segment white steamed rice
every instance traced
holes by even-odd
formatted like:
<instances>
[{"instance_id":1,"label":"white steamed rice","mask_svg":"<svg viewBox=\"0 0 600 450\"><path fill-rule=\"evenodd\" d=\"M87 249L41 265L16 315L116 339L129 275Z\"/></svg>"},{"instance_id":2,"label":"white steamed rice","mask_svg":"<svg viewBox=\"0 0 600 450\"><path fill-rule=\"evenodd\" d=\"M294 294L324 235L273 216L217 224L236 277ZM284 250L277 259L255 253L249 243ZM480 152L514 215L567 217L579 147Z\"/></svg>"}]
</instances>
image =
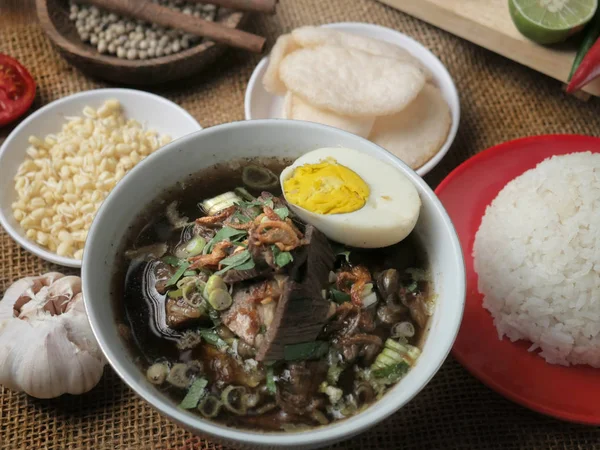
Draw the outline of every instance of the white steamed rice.
<instances>
[{"instance_id":1,"label":"white steamed rice","mask_svg":"<svg viewBox=\"0 0 600 450\"><path fill-rule=\"evenodd\" d=\"M540 355L549 363L565 365L586 364L600 368L600 154L585 152L549 158L507 184L487 208L474 242L474 266L479 278L478 289L484 296L483 306L491 312L500 338L506 336L513 341L522 339L533 342L530 350L540 349Z\"/></svg>"}]
</instances>

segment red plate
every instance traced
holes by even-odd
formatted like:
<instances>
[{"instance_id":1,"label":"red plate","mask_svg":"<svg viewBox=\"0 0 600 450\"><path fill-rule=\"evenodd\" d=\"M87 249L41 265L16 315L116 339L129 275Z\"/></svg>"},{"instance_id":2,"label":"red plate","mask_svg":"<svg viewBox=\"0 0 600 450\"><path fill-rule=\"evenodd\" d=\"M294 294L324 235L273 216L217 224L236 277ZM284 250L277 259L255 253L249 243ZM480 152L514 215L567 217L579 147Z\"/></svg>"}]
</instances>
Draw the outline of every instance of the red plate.
<instances>
[{"instance_id":1,"label":"red plate","mask_svg":"<svg viewBox=\"0 0 600 450\"><path fill-rule=\"evenodd\" d=\"M456 228L462 247L466 266L467 282L466 304L462 324L452 352L458 361L485 384L513 401L539 412L567 420L587 424L600 425L600 370L585 366L563 367L546 363L544 359L527 351L531 343L519 341L513 344L507 339L499 340L490 313L482 307L482 298L477 289L477 276L474 270L472 254L474 239L486 207L508 182L550 156L585 151L600 153L600 139L586 136L568 135L551 135L519 139L495 146L471 158L454 170L438 187L435 191L448 212Z\"/></svg>"}]
</instances>

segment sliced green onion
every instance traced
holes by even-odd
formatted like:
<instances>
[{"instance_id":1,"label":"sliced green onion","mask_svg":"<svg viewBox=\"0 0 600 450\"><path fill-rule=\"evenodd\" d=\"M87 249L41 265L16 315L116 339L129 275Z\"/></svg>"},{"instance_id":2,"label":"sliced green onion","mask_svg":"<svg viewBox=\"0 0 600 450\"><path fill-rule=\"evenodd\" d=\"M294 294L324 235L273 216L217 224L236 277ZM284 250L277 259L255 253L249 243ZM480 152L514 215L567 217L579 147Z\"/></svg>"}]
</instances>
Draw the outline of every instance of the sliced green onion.
<instances>
[{"instance_id":1,"label":"sliced green onion","mask_svg":"<svg viewBox=\"0 0 600 450\"><path fill-rule=\"evenodd\" d=\"M421 353L421 351L418 347L410 345L407 345L408 351L407 356L409 357L408 358L412 359L413 363L419 357Z\"/></svg>"},{"instance_id":2,"label":"sliced green onion","mask_svg":"<svg viewBox=\"0 0 600 450\"><path fill-rule=\"evenodd\" d=\"M208 299L209 304L217 311L222 311L230 307L232 303L232 298L228 291L221 289L216 289L211 291Z\"/></svg>"},{"instance_id":3,"label":"sliced green onion","mask_svg":"<svg viewBox=\"0 0 600 450\"><path fill-rule=\"evenodd\" d=\"M266 378L266 388L269 393L273 395L277 394L277 388L275 380L274 369L273 365L269 365L268 367L267 365Z\"/></svg>"},{"instance_id":4,"label":"sliced green onion","mask_svg":"<svg viewBox=\"0 0 600 450\"><path fill-rule=\"evenodd\" d=\"M230 411L237 415L245 415L247 411L247 405L244 400L245 400L246 388L242 386L234 386L230 385L225 388L222 393L221 397L221 401L224 407Z\"/></svg>"},{"instance_id":5,"label":"sliced green onion","mask_svg":"<svg viewBox=\"0 0 600 450\"><path fill-rule=\"evenodd\" d=\"M249 202L253 202L257 199L251 194L243 187L238 187L234 189L235 193L244 200Z\"/></svg>"},{"instance_id":6,"label":"sliced green onion","mask_svg":"<svg viewBox=\"0 0 600 450\"><path fill-rule=\"evenodd\" d=\"M195 285L196 281L196 278L194 277L189 276L187 277L183 276L176 284L177 288L182 288L187 285Z\"/></svg>"},{"instance_id":7,"label":"sliced green onion","mask_svg":"<svg viewBox=\"0 0 600 450\"><path fill-rule=\"evenodd\" d=\"M278 185L279 179L271 170L255 165L249 165L244 168L242 174L242 180L245 185L253 189L262 190L268 190Z\"/></svg>"},{"instance_id":8,"label":"sliced green onion","mask_svg":"<svg viewBox=\"0 0 600 450\"><path fill-rule=\"evenodd\" d=\"M325 341L315 341L309 342L286 345L284 348L284 359L287 361L303 360L312 359L317 359L325 355L329 349L329 344Z\"/></svg>"},{"instance_id":9,"label":"sliced green onion","mask_svg":"<svg viewBox=\"0 0 600 450\"><path fill-rule=\"evenodd\" d=\"M364 309L369 307L376 303L378 299L376 294L373 290L373 283L366 283L361 293L362 307Z\"/></svg>"},{"instance_id":10,"label":"sliced green onion","mask_svg":"<svg viewBox=\"0 0 600 450\"><path fill-rule=\"evenodd\" d=\"M175 285L187 270L190 265L190 263L186 262L184 262L180 264L178 269L175 273L168 281L165 287L169 287Z\"/></svg>"},{"instance_id":11,"label":"sliced green onion","mask_svg":"<svg viewBox=\"0 0 600 450\"><path fill-rule=\"evenodd\" d=\"M219 399L212 395L209 395L202 398L198 406L198 409L203 416L207 418L214 418L219 414L220 410L223 405Z\"/></svg>"},{"instance_id":12,"label":"sliced green onion","mask_svg":"<svg viewBox=\"0 0 600 450\"><path fill-rule=\"evenodd\" d=\"M372 370L375 371L388 368L388 367L395 366L400 363L405 362L406 364L406 358L405 358L409 351L408 347L392 339L388 338L385 342L384 348L376 358L371 367Z\"/></svg>"},{"instance_id":13,"label":"sliced green onion","mask_svg":"<svg viewBox=\"0 0 600 450\"><path fill-rule=\"evenodd\" d=\"M185 272L184 271L183 277L195 277L197 274L198 273L194 270L189 270Z\"/></svg>"},{"instance_id":14,"label":"sliced green onion","mask_svg":"<svg viewBox=\"0 0 600 450\"><path fill-rule=\"evenodd\" d=\"M384 378L391 382L396 382L406 374L410 368L410 365L405 361L401 361L401 362L384 367L380 369L375 370L372 372L374 377L379 379Z\"/></svg>"},{"instance_id":15,"label":"sliced green onion","mask_svg":"<svg viewBox=\"0 0 600 450\"><path fill-rule=\"evenodd\" d=\"M223 278L216 274L210 276L205 285L203 294L206 299L208 299L212 291L218 289L227 290L227 284L223 280Z\"/></svg>"},{"instance_id":16,"label":"sliced green onion","mask_svg":"<svg viewBox=\"0 0 600 450\"><path fill-rule=\"evenodd\" d=\"M212 216L216 215L221 211L235 204L242 200L236 193L229 191L212 198L205 200L201 203L201 208L205 211L207 215Z\"/></svg>"},{"instance_id":17,"label":"sliced green onion","mask_svg":"<svg viewBox=\"0 0 600 450\"><path fill-rule=\"evenodd\" d=\"M208 383L207 379L203 378L197 378L193 383L189 389L186 395L180 404L179 407L186 409L193 409L197 407L200 400L207 394L205 389Z\"/></svg>"},{"instance_id":18,"label":"sliced green onion","mask_svg":"<svg viewBox=\"0 0 600 450\"><path fill-rule=\"evenodd\" d=\"M185 247L186 253L191 257L201 254L203 250L207 243L205 239L200 236L196 236L187 243Z\"/></svg>"},{"instance_id":19,"label":"sliced green onion","mask_svg":"<svg viewBox=\"0 0 600 450\"><path fill-rule=\"evenodd\" d=\"M399 353L406 353L408 349L403 345L393 340L388 338L385 342L385 347L393 350Z\"/></svg>"},{"instance_id":20,"label":"sliced green onion","mask_svg":"<svg viewBox=\"0 0 600 450\"><path fill-rule=\"evenodd\" d=\"M183 295L182 289L178 289L176 290L172 290L168 291L167 296L170 298L174 299L182 297Z\"/></svg>"}]
</instances>

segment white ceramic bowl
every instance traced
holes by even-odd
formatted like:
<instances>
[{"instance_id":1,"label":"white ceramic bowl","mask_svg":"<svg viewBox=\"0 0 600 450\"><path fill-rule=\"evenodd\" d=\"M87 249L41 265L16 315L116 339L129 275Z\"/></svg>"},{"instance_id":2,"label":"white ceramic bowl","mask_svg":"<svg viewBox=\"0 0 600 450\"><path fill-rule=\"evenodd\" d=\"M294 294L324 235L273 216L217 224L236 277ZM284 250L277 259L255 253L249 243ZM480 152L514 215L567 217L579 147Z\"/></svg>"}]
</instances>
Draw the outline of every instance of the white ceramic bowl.
<instances>
[{"instance_id":1,"label":"white ceramic bowl","mask_svg":"<svg viewBox=\"0 0 600 450\"><path fill-rule=\"evenodd\" d=\"M443 158L448 151L455 138L460 120L460 104L457 89L450 75L445 67L437 57L421 44L408 36L392 29L372 24L348 22L323 25L325 27L386 41L404 48L421 61L432 73L435 84L440 88L444 98L450 107L452 119L451 127L446 140L441 149L426 163L415 171L418 175L423 176L433 169ZM276 118L282 118L283 102L283 97L268 93L263 87L262 80L268 64L268 57L264 57L255 69L248 83L245 96L245 120Z\"/></svg>"},{"instance_id":2,"label":"white ceramic bowl","mask_svg":"<svg viewBox=\"0 0 600 450\"><path fill-rule=\"evenodd\" d=\"M41 108L26 119L12 131L0 148L0 223L13 239L29 251L46 260L60 265L72 267L81 267L81 260L59 256L26 237L23 229L14 218L11 205L17 199L13 180L19 166L26 158L26 150L29 145L28 138L33 135L43 139L46 135L60 131L66 116L81 116L85 106L100 107L105 100L115 98L120 101L126 116L137 120L148 128L154 128L162 134L166 133L176 139L202 128L192 116L176 104L162 97L142 91L129 89L97 89L78 93L55 101Z\"/></svg>"},{"instance_id":3,"label":"white ceramic bowl","mask_svg":"<svg viewBox=\"0 0 600 450\"><path fill-rule=\"evenodd\" d=\"M463 311L465 294L465 273L461 250L453 225L437 197L420 177L397 158L369 141L337 129L309 122L280 120L262 120L239 122L217 126L185 137L152 154L125 176L103 203L89 233L82 270L83 290L86 308L93 331L110 364L128 385L160 412L193 432L237 448L313 448L349 438L373 426L403 406L427 384L446 358L457 334ZM174 402L148 382L121 340L116 326L114 305L119 299L110 301L112 281L119 247L126 238L129 226L151 201L180 180L204 168L240 157L260 156L297 157L316 148L342 146L365 152L398 168L415 184L423 203L416 229L427 250L433 274L434 289L439 296L428 336L420 359L404 379L372 407L349 419L324 427L298 433L264 433L238 430L220 425L178 408Z\"/></svg>"}]
</instances>

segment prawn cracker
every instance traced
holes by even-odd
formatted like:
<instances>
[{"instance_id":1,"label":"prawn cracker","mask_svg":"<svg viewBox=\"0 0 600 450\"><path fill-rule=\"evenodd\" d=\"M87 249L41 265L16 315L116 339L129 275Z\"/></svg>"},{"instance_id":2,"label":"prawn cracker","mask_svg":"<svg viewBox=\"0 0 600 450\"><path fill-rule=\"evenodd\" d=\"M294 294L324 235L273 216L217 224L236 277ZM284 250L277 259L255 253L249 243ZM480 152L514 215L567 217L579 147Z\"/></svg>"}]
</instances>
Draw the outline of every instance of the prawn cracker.
<instances>
[{"instance_id":1,"label":"prawn cracker","mask_svg":"<svg viewBox=\"0 0 600 450\"><path fill-rule=\"evenodd\" d=\"M397 45L381 40L359 35L322 27L305 26L296 29L292 31L293 38L297 44L303 47L316 47L324 45L332 45L359 50L377 56L392 58L415 65L422 71L427 80L432 79L431 71L407 50Z\"/></svg>"},{"instance_id":2,"label":"prawn cracker","mask_svg":"<svg viewBox=\"0 0 600 450\"><path fill-rule=\"evenodd\" d=\"M337 114L331 111L324 110L311 105L290 91L285 96L284 107L284 117L288 119L300 120L319 123L335 127L365 138L369 135L373 126L375 120L375 116L354 117L346 116Z\"/></svg>"},{"instance_id":3,"label":"prawn cracker","mask_svg":"<svg viewBox=\"0 0 600 450\"><path fill-rule=\"evenodd\" d=\"M448 135L452 120L449 106L444 99L440 90L431 84L427 84L413 102L405 109L394 115L377 118L369 138L373 142L379 145L398 157L413 169L419 168L433 157L442 147Z\"/></svg>"},{"instance_id":4,"label":"prawn cracker","mask_svg":"<svg viewBox=\"0 0 600 450\"><path fill-rule=\"evenodd\" d=\"M305 48L295 51L284 58L279 67L279 76L288 88L313 106L347 116L377 116L393 114L400 111L414 100L425 84L425 78L422 72L412 64L389 58L374 55L358 50L326 45L314 48Z\"/></svg>"},{"instance_id":5,"label":"prawn cracker","mask_svg":"<svg viewBox=\"0 0 600 450\"><path fill-rule=\"evenodd\" d=\"M279 74L279 69L281 62L286 56L299 48L290 34L280 35L273 47L269 56L269 62L262 80L263 85L266 91L275 95L285 95L287 89L285 85L281 80Z\"/></svg>"}]
</instances>

